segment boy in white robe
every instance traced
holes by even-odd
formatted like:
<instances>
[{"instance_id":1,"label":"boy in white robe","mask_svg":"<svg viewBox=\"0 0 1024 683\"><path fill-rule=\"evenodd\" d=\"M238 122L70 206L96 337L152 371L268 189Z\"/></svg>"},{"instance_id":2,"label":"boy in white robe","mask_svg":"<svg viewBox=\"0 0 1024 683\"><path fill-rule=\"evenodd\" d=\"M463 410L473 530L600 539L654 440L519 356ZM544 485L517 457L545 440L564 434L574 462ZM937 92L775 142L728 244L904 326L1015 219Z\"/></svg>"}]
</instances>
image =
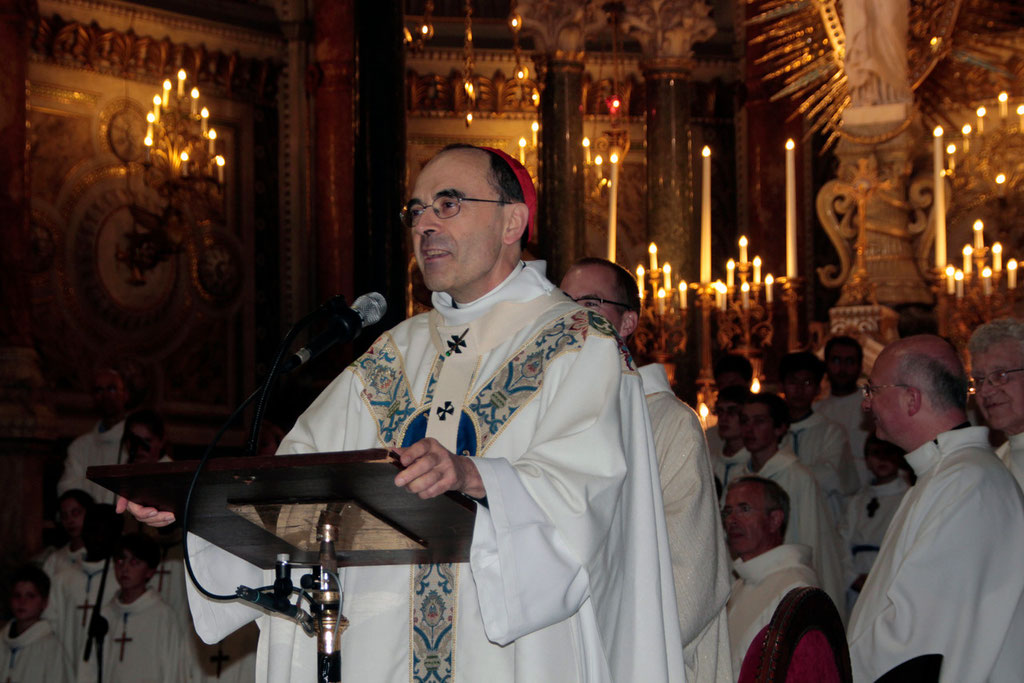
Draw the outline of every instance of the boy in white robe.
<instances>
[{"instance_id":1,"label":"boy in white robe","mask_svg":"<svg viewBox=\"0 0 1024 683\"><path fill-rule=\"evenodd\" d=\"M829 339L824 350L825 369L828 380L828 392L813 403L813 411L831 420L844 428L862 485L868 485L873 478L862 458L866 440L873 431L870 414L862 409L861 402L862 397L858 386L863 364L863 349L857 340L848 336L834 336Z\"/></svg>"},{"instance_id":2,"label":"boy in white robe","mask_svg":"<svg viewBox=\"0 0 1024 683\"><path fill-rule=\"evenodd\" d=\"M750 393L746 387L738 386L729 386L718 392L714 410L718 423L715 428L719 436L719 445L717 449L712 447L709 440L709 447L714 474L723 492L732 480L745 473L750 459L750 452L744 447L740 419L742 412L742 407Z\"/></svg>"},{"instance_id":3,"label":"boy in white robe","mask_svg":"<svg viewBox=\"0 0 1024 683\"><path fill-rule=\"evenodd\" d=\"M87 509L93 504L92 497L84 491L77 489L70 489L62 494L58 499L58 520L69 540L66 544L56 549L47 556L42 564L42 568L52 580L63 569L80 565L86 553L84 542L82 538L82 527Z\"/></svg>"},{"instance_id":4,"label":"boy in white robe","mask_svg":"<svg viewBox=\"0 0 1024 683\"><path fill-rule=\"evenodd\" d=\"M342 675L347 679L392 682L411 680L568 681L683 680L683 659L652 434L640 378L608 321L573 304L542 275L542 263L522 264L520 242L536 201L527 170L505 154L480 147L446 148L422 169L404 213L426 286L434 292L432 313L413 317L385 334L313 403L282 443L281 454L379 447L393 448L404 467L394 484L426 499L454 489L488 504L478 506L468 564L345 568L341 573L349 626L341 640ZM290 621L262 616L258 681L311 681L315 675L315 644ZM190 537L189 552L201 582L214 591L233 591L238 584L267 585L267 574L229 554ZM209 643L261 614L243 605L212 603L190 592L190 603L199 632ZM174 515L132 504L133 514L149 523L166 524Z\"/></svg>"},{"instance_id":5,"label":"boy in white robe","mask_svg":"<svg viewBox=\"0 0 1024 683\"><path fill-rule=\"evenodd\" d=\"M107 621L108 631L103 642L102 673L101 683L178 683L192 679L184 663L184 642L177 617L169 606L147 584L154 574L159 561L159 548L153 540L142 534L128 534L121 539L120 547L115 556L114 567L119 589L114 599L103 606L102 615ZM91 658L86 670L90 680L98 680L100 658Z\"/></svg>"},{"instance_id":6,"label":"boy in white robe","mask_svg":"<svg viewBox=\"0 0 1024 683\"><path fill-rule=\"evenodd\" d=\"M818 587L817 577L810 565L811 551L806 545L783 544L789 513L789 497L777 483L758 477L748 476L735 479L726 491L722 515L730 550L736 558L733 564L737 576L728 603L728 618L734 677L738 679L742 663L748 649L760 630L769 623L778 605L791 589L805 586Z\"/></svg>"},{"instance_id":7,"label":"boy in white robe","mask_svg":"<svg viewBox=\"0 0 1024 683\"><path fill-rule=\"evenodd\" d=\"M76 674L82 667L89 630L99 600L101 606L112 599L117 587L112 561L108 564L119 537L123 521L121 517L115 514L112 505L96 504L87 511L83 525L83 538L86 549L86 556L78 567L67 568L58 573L53 582L50 599L45 615L53 624L59 638L66 648ZM96 656L95 647L90 650L90 660Z\"/></svg>"},{"instance_id":8,"label":"boy in white robe","mask_svg":"<svg viewBox=\"0 0 1024 683\"><path fill-rule=\"evenodd\" d=\"M13 585L9 607L15 619L3 626L0 644L0 679L6 683L71 683L74 679L71 663L63 646L56 636L50 623L41 616L47 604L50 585L49 577L37 567L27 566L14 573L12 581Z\"/></svg>"},{"instance_id":9,"label":"boy in white robe","mask_svg":"<svg viewBox=\"0 0 1024 683\"><path fill-rule=\"evenodd\" d=\"M933 335L916 335L889 344L876 360L867 386L865 403L874 413L877 436L909 451L905 457L918 479L904 497L886 533L881 549L853 612L847 632L854 680L872 681L906 661L925 654L943 654L940 683L959 681L1020 682L1024 664L1024 525L1024 498L1012 476L991 451L986 427L971 427L966 418L967 378L957 353L947 341Z\"/></svg>"}]
</instances>

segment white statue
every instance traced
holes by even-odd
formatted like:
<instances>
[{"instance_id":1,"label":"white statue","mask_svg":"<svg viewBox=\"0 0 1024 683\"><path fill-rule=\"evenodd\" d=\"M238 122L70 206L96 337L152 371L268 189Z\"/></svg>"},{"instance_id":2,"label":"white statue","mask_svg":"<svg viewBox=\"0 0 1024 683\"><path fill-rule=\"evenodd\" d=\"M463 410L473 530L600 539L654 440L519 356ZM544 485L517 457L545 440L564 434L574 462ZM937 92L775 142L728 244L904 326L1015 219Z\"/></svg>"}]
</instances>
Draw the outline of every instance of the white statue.
<instances>
[{"instance_id":1,"label":"white statue","mask_svg":"<svg viewBox=\"0 0 1024 683\"><path fill-rule=\"evenodd\" d=\"M909 0L842 0L843 21L846 38L846 51L844 64L852 106L868 106L912 102L913 96L910 88L907 49L909 22Z\"/></svg>"}]
</instances>

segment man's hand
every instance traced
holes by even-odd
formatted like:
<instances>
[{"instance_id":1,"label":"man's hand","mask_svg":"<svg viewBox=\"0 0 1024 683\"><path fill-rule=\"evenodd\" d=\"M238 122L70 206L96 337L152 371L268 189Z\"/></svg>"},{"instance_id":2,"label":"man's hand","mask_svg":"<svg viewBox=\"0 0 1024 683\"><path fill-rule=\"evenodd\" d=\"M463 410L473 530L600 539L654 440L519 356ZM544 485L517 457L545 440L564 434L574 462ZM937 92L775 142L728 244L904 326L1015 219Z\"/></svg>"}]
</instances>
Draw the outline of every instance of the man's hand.
<instances>
[{"instance_id":1,"label":"man's hand","mask_svg":"<svg viewBox=\"0 0 1024 683\"><path fill-rule=\"evenodd\" d=\"M482 498L486 496L486 491L478 471L471 457L459 456L454 455L432 438L425 438L405 448L393 448L405 469L395 477L395 484L426 499L438 496L449 490L459 491L474 498Z\"/></svg>"},{"instance_id":2,"label":"man's hand","mask_svg":"<svg viewBox=\"0 0 1024 683\"><path fill-rule=\"evenodd\" d=\"M140 504L128 500L122 496L118 496L116 503L116 511L119 515L126 510L132 514L139 522L155 527L163 527L171 524L176 520L173 512L165 511L161 511L151 507L146 507Z\"/></svg>"}]
</instances>

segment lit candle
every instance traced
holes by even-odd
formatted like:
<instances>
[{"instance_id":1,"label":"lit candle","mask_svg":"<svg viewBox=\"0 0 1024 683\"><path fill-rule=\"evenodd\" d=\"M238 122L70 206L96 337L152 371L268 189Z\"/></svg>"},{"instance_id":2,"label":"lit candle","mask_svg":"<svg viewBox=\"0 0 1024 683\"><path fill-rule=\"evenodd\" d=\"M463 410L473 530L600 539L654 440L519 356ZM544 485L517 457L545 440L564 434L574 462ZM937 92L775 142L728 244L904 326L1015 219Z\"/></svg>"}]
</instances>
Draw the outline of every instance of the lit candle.
<instances>
[{"instance_id":1,"label":"lit candle","mask_svg":"<svg viewBox=\"0 0 1024 683\"><path fill-rule=\"evenodd\" d=\"M663 273L663 286L666 291L672 291L671 276L671 267L669 263L665 262L662 269Z\"/></svg>"},{"instance_id":2,"label":"lit candle","mask_svg":"<svg viewBox=\"0 0 1024 683\"><path fill-rule=\"evenodd\" d=\"M698 406L698 414L703 428L707 429L708 425L707 424L708 417L710 413L708 406L704 402L700 402Z\"/></svg>"},{"instance_id":3,"label":"lit candle","mask_svg":"<svg viewBox=\"0 0 1024 683\"><path fill-rule=\"evenodd\" d=\"M761 386L759 380L759 378L755 376L751 381L750 390L751 393L756 394L760 392Z\"/></svg>"},{"instance_id":4,"label":"lit candle","mask_svg":"<svg viewBox=\"0 0 1024 683\"><path fill-rule=\"evenodd\" d=\"M520 137L518 142L519 150L519 160L521 164L525 165L525 150L527 142L525 137Z\"/></svg>"},{"instance_id":5,"label":"lit candle","mask_svg":"<svg viewBox=\"0 0 1024 683\"><path fill-rule=\"evenodd\" d=\"M973 250L970 245L965 245L962 250L963 258L963 272L965 276L972 274L972 258Z\"/></svg>"},{"instance_id":6,"label":"lit candle","mask_svg":"<svg viewBox=\"0 0 1024 683\"><path fill-rule=\"evenodd\" d=\"M182 178L188 175L188 165L189 155L183 150L180 154L180 164Z\"/></svg>"},{"instance_id":7,"label":"lit candle","mask_svg":"<svg viewBox=\"0 0 1024 683\"><path fill-rule=\"evenodd\" d=\"M638 287L641 301L643 301L645 294L645 282L644 278L645 274L645 270L642 265L638 265L636 272Z\"/></svg>"},{"instance_id":8,"label":"lit candle","mask_svg":"<svg viewBox=\"0 0 1024 683\"><path fill-rule=\"evenodd\" d=\"M755 256L753 262L754 284L760 284L761 280L761 270L762 262L760 256Z\"/></svg>"},{"instance_id":9,"label":"lit candle","mask_svg":"<svg viewBox=\"0 0 1024 683\"><path fill-rule=\"evenodd\" d=\"M160 95L155 95L153 99L154 108L153 112L154 118L154 122L158 123L160 119L161 107L161 103L162 101Z\"/></svg>"},{"instance_id":10,"label":"lit candle","mask_svg":"<svg viewBox=\"0 0 1024 683\"><path fill-rule=\"evenodd\" d=\"M216 155L215 161L217 166L218 178L218 183L223 184L225 175L225 158L220 155Z\"/></svg>"},{"instance_id":11,"label":"lit candle","mask_svg":"<svg viewBox=\"0 0 1024 683\"><path fill-rule=\"evenodd\" d=\"M721 310L725 311L727 309L728 301L728 296L726 286L720 281L716 281L716 287L721 297L721 302L720 304Z\"/></svg>"},{"instance_id":12,"label":"lit candle","mask_svg":"<svg viewBox=\"0 0 1024 683\"><path fill-rule=\"evenodd\" d=\"M786 232L786 271L787 279L795 278L797 274L796 212L795 160L795 142L790 138L785 145L786 150L785 159L785 182L786 216L785 222Z\"/></svg>"},{"instance_id":13,"label":"lit candle","mask_svg":"<svg viewBox=\"0 0 1024 683\"><path fill-rule=\"evenodd\" d=\"M749 296L750 286L748 282L743 282L741 286L741 291L742 305L745 310L749 308Z\"/></svg>"},{"instance_id":14,"label":"lit candle","mask_svg":"<svg viewBox=\"0 0 1024 683\"><path fill-rule=\"evenodd\" d=\"M955 144L950 143L946 148L947 160L947 175L951 175L954 173L956 164L955 161L955 156L956 148Z\"/></svg>"},{"instance_id":15,"label":"lit candle","mask_svg":"<svg viewBox=\"0 0 1024 683\"><path fill-rule=\"evenodd\" d=\"M161 102L162 107L166 108L169 103L169 95L171 88L171 82L168 78L163 83L162 97Z\"/></svg>"},{"instance_id":16,"label":"lit candle","mask_svg":"<svg viewBox=\"0 0 1024 683\"><path fill-rule=\"evenodd\" d=\"M1024 130L1024 104L1017 106L1016 112L1019 118L1018 125L1018 130Z\"/></svg>"},{"instance_id":17,"label":"lit candle","mask_svg":"<svg viewBox=\"0 0 1024 683\"><path fill-rule=\"evenodd\" d=\"M957 269L954 276L955 282L955 294L957 299L962 299L964 295L964 285L963 287L964 274L961 270Z\"/></svg>"},{"instance_id":18,"label":"lit candle","mask_svg":"<svg viewBox=\"0 0 1024 683\"><path fill-rule=\"evenodd\" d=\"M664 314L665 306L665 300L666 292L664 288L659 288L658 290L656 302L656 309L659 315Z\"/></svg>"},{"instance_id":19,"label":"lit candle","mask_svg":"<svg viewBox=\"0 0 1024 683\"><path fill-rule=\"evenodd\" d=\"M688 307L688 301L687 299L688 289L686 281L681 281L678 286L679 297L680 303L680 308L685 311Z\"/></svg>"},{"instance_id":20,"label":"lit candle","mask_svg":"<svg viewBox=\"0 0 1024 683\"><path fill-rule=\"evenodd\" d=\"M773 303L773 287L774 279L772 275L768 274L765 279L765 283L766 303Z\"/></svg>"},{"instance_id":21,"label":"lit candle","mask_svg":"<svg viewBox=\"0 0 1024 683\"><path fill-rule=\"evenodd\" d=\"M1007 285L1008 289L1012 290L1016 288L1017 262L1015 259L1010 259L1007 264Z\"/></svg>"},{"instance_id":22,"label":"lit candle","mask_svg":"<svg viewBox=\"0 0 1024 683\"><path fill-rule=\"evenodd\" d=\"M651 270L652 276L658 269L657 252L657 248L656 244L652 242L649 246L650 272Z\"/></svg>"},{"instance_id":23,"label":"lit candle","mask_svg":"<svg viewBox=\"0 0 1024 683\"><path fill-rule=\"evenodd\" d=\"M984 246L984 241L983 230L984 226L982 221L979 219L973 223L974 246L974 250L980 252Z\"/></svg>"},{"instance_id":24,"label":"lit candle","mask_svg":"<svg viewBox=\"0 0 1024 683\"><path fill-rule=\"evenodd\" d=\"M151 150L153 143L152 137L147 137L144 139L145 153L145 158L147 162L151 160Z\"/></svg>"},{"instance_id":25,"label":"lit candle","mask_svg":"<svg viewBox=\"0 0 1024 683\"><path fill-rule=\"evenodd\" d=\"M947 265L945 272L947 290L947 294L953 295L955 291L955 268L951 265Z\"/></svg>"},{"instance_id":26,"label":"lit candle","mask_svg":"<svg viewBox=\"0 0 1024 683\"><path fill-rule=\"evenodd\" d=\"M998 97L999 107L1000 116L1004 123L1006 118L1008 117L1008 93L1004 91L999 93Z\"/></svg>"},{"instance_id":27,"label":"lit candle","mask_svg":"<svg viewBox=\"0 0 1024 683\"><path fill-rule=\"evenodd\" d=\"M190 112L192 116L196 116L198 112L198 99L200 94L197 87L193 87L190 92L191 102Z\"/></svg>"},{"instance_id":28,"label":"lit candle","mask_svg":"<svg viewBox=\"0 0 1024 683\"><path fill-rule=\"evenodd\" d=\"M211 155L215 154L215 145L217 136L216 129L210 128L208 132L209 144L209 152Z\"/></svg>"},{"instance_id":29,"label":"lit candle","mask_svg":"<svg viewBox=\"0 0 1024 683\"><path fill-rule=\"evenodd\" d=\"M992 272L991 268L987 267L983 267L982 273L983 291L986 297L991 295L991 284Z\"/></svg>"},{"instance_id":30,"label":"lit candle","mask_svg":"<svg viewBox=\"0 0 1024 683\"><path fill-rule=\"evenodd\" d=\"M209 111L207 107L203 107L200 113L201 119L201 131L204 136L208 133L209 115Z\"/></svg>"},{"instance_id":31,"label":"lit candle","mask_svg":"<svg viewBox=\"0 0 1024 683\"><path fill-rule=\"evenodd\" d=\"M152 139L153 135L153 128L155 121L155 115L152 111L147 114L147 127L146 138Z\"/></svg>"},{"instance_id":32,"label":"lit candle","mask_svg":"<svg viewBox=\"0 0 1024 683\"><path fill-rule=\"evenodd\" d=\"M943 141L943 131L942 127L936 127L933 132L933 171L935 230L935 265L936 269L942 269L946 263L947 258L946 251L946 212L944 166L942 153Z\"/></svg>"},{"instance_id":33,"label":"lit candle","mask_svg":"<svg viewBox=\"0 0 1024 683\"><path fill-rule=\"evenodd\" d=\"M537 121L533 121L531 125L532 137L532 144L535 149L538 145L538 140L539 124Z\"/></svg>"},{"instance_id":34,"label":"lit candle","mask_svg":"<svg viewBox=\"0 0 1024 683\"><path fill-rule=\"evenodd\" d=\"M611 175L608 200L609 204L608 209L608 228L607 251L607 259L615 263L617 228L617 189L619 174L619 156L617 150L612 150L609 155L609 159L611 166Z\"/></svg>"},{"instance_id":35,"label":"lit candle","mask_svg":"<svg viewBox=\"0 0 1024 683\"><path fill-rule=\"evenodd\" d=\"M582 143L585 153L585 163L589 165L591 162L591 152L590 147L591 145L589 137L584 137Z\"/></svg>"},{"instance_id":36,"label":"lit candle","mask_svg":"<svg viewBox=\"0 0 1024 683\"><path fill-rule=\"evenodd\" d=\"M972 131L970 124L965 124L962 129L963 139L962 141L963 145L963 150L965 154L968 153L970 148L969 143L970 135Z\"/></svg>"},{"instance_id":37,"label":"lit candle","mask_svg":"<svg viewBox=\"0 0 1024 683\"><path fill-rule=\"evenodd\" d=\"M987 112L985 107L981 106L976 110L977 118L977 131L979 135L984 133L984 118Z\"/></svg>"},{"instance_id":38,"label":"lit candle","mask_svg":"<svg viewBox=\"0 0 1024 683\"><path fill-rule=\"evenodd\" d=\"M729 259L726 264L727 270L727 277L726 284L728 288L733 288L735 280L734 278L736 265L734 259Z\"/></svg>"},{"instance_id":39,"label":"lit candle","mask_svg":"<svg viewBox=\"0 0 1024 683\"><path fill-rule=\"evenodd\" d=\"M595 160L594 158L594 163L597 168L599 178L603 178L603 159L601 155L596 155Z\"/></svg>"},{"instance_id":40,"label":"lit candle","mask_svg":"<svg viewBox=\"0 0 1024 683\"><path fill-rule=\"evenodd\" d=\"M710 282L711 274L711 168L710 161L711 151L708 146L704 146L702 150L701 224L700 251L700 282L705 283Z\"/></svg>"},{"instance_id":41,"label":"lit candle","mask_svg":"<svg viewBox=\"0 0 1024 683\"><path fill-rule=\"evenodd\" d=\"M739 263L745 264L749 262L747 258L748 254L747 248L748 246L748 241L746 237L741 235L738 242L739 248Z\"/></svg>"},{"instance_id":42,"label":"lit candle","mask_svg":"<svg viewBox=\"0 0 1024 683\"><path fill-rule=\"evenodd\" d=\"M184 88L186 76L186 73L184 69L179 69L177 76L178 80L177 95L180 98L184 97Z\"/></svg>"},{"instance_id":43,"label":"lit candle","mask_svg":"<svg viewBox=\"0 0 1024 683\"><path fill-rule=\"evenodd\" d=\"M1002 269L1002 244L996 241L991 248L992 252L993 272L999 273Z\"/></svg>"}]
</instances>

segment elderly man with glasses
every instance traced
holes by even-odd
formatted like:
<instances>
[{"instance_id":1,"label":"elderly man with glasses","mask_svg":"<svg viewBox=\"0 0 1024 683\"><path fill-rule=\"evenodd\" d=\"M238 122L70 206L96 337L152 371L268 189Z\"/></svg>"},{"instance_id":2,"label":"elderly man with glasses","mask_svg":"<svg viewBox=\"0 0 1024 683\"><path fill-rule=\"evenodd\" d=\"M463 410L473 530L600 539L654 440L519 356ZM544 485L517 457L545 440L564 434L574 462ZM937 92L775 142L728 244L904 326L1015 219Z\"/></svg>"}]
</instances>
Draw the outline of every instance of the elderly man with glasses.
<instances>
[{"instance_id":1,"label":"elderly man with glasses","mask_svg":"<svg viewBox=\"0 0 1024 683\"><path fill-rule=\"evenodd\" d=\"M971 355L972 376L969 381L971 391L989 427L1004 433L1007 439L997 450L997 454L1008 467L1020 485L1024 488L1024 322L1016 319L1000 319L983 325L976 329L970 339L968 347Z\"/></svg>"},{"instance_id":2,"label":"elderly man with glasses","mask_svg":"<svg viewBox=\"0 0 1024 683\"><path fill-rule=\"evenodd\" d=\"M965 412L968 384L962 364L951 345L939 337L923 335L902 339L887 346L876 360L864 392L864 407L874 414L877 436L908 451L905 458L917 476L916 485L904 496L885 535L878 556L851 617L848 632L854 680L871 682L901 663L922 655L937 653L944 657L939 681L1019 681L1024 667L1024 540L1024 497L1007 469L998 461L989 445L987 427L970 427Z\"/></svg>"}]
</instances>

